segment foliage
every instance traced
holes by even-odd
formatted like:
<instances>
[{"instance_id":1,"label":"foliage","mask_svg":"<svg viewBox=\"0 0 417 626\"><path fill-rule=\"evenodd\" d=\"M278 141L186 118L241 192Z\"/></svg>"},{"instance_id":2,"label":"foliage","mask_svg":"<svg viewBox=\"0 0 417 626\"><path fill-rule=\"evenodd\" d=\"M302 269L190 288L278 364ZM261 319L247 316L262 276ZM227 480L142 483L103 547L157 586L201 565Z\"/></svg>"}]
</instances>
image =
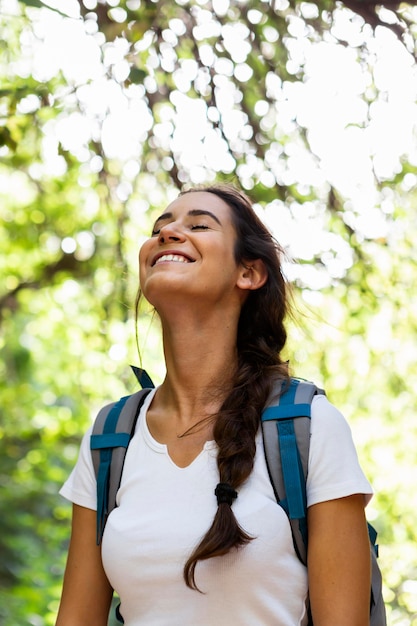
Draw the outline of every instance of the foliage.
<instances>
[{"instance_id":1,"label":"foliage","mask_svg":"<svg viewBox=\"0 0 417 626\"><path fill-rule=\"evenodd\" d=\"M297 373L323 383L332 399L349 417L365 468L378 493L369 512L380 532L381 564L384 570L390 625L416 624L416 500L412 471L417 443L414 346L417 332L417 307L410 291L417 275L414 247L417 162L413 128L403 131L404 148L382 143L392 138L387 127L379 137L376 113L390 104L379 69L378 35L384 22L404 44L393 48L397 62L415 72L415 7L386 1L384 6L353 0L337 6L328 0L316 2L192 1L58 2L47 8L41 0L1 0L0 5L0 157L0 276L0 332L1 370L0 473L3 513L0 523L0 622L6 626L25 623L46 626L54 623L68 539L70 508L56 493L76 460L80 437L98 406L135 388L126 364L137 361L133 312L137 280L137 248L156 214L183 186L217 179L236 181L256 199L260 212L298 261L287 268L297 292L302 322L291 326L288 354ZM349 94L326 69L317 102L312 100L312 60L324 46L341 61L348 57L360 76L356 109L346 113L344 132L361 146L364 137L375 135L391 159L388 165L374 147L365 160L356 155L367 182L357 182L329 166L344 150L318 141L313 119L322 119L332 87L340 92L339 106ZM160 345L148 311L139 320L139 340L146 367L158 381L163 377Z\"/></svg>"}]
</instances>

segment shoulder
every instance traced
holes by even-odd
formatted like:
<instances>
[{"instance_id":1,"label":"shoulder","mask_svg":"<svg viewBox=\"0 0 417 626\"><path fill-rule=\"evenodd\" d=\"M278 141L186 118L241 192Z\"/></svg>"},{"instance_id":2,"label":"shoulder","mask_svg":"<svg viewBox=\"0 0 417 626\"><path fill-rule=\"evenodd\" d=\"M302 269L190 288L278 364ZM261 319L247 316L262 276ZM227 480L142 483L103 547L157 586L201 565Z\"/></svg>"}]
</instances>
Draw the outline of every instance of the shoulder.
<instances>
[{"instance_id":1,"label":"shoulder","mask_svg":"<svg viewBox=\"0 0 417 626\"><path fill-rule=\"evenodd\" d=\"M312 402L311 421L311 434L309 460L309 471L307 481L308 505L314 504L322 501L335 499L358 493L367 494L367 501L372 493L372 488L364 475L360 465L350 426L341 412L324 396L316 396Z\"/></svg>"},{"instance_id":2,"label":"shoulder","mask_svg":"<svg viewBox=\"0 0 417 626\"><path fill-rule=\"evenodd\" d=\"M331 403L325 395L321 394L315 396L312 401L311 410L311 430L312 434L317 431L322 429L327 430L328 434L333 434L337 432L344 432L350 435L351 431L350 427L345 417L340 410Z\"/></svg>"},{"instance_id":3,"label":"shoulder","mask_svg":"<svg viewBox=\"0 0 417 626\"><path fill-rule=\"evenodd\" d=\"M92 430L91 426L83 436L80 448L77 462L70 475L60 490L60 494L74 503L89 509L96 509L96 482L90 446L90 441Z\"/></svg>"}]
</instances>

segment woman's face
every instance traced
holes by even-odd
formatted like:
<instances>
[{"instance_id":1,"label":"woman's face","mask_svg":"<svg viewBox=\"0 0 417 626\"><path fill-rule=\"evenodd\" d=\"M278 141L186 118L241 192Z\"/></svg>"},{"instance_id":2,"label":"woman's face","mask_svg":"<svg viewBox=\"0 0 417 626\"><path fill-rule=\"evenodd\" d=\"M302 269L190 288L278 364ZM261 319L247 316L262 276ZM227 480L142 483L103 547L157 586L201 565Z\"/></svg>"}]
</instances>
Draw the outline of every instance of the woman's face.
<instances>
[{"instance_id":1,"label":"woman's face","mask_svg":"<svg viewBox=\"0 0 417 626\"><path fill-rule=\"evenodd\" d=\"M217 305L231 298L236 298L239 291L238 283L239 271L243 267L235 262L234 253L236 235L231 216L231 209L222 199L212 193L202 191L189 193L181 196L169 205L166 211L156 220L151 238L144 243L139 253L140 271L140 283L143 294L158 310L161 305L179 300L185 303L190 297L195 305L211 303Z\"/></svg>"}]
</instances>

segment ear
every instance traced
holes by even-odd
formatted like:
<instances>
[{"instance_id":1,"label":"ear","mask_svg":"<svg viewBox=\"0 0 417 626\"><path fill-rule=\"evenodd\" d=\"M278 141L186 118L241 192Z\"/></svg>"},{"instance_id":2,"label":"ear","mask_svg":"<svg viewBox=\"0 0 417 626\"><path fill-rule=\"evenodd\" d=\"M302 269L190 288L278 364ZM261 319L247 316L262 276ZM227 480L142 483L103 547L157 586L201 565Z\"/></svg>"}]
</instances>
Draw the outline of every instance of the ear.
<instances>
[{"instance_id":1,"label":"ear","mask_svg":"<svg viewBox=\"0 0 417 626\"><path fill-rule=\"evenodd\" d=\"M247 290L256 290L262 287L266 282L268 278L268 274L264 263L260 258L252 261L244 262L241 265L241 271L238 278L237 285L240 289Z\"/></svg>"}]
</instances>

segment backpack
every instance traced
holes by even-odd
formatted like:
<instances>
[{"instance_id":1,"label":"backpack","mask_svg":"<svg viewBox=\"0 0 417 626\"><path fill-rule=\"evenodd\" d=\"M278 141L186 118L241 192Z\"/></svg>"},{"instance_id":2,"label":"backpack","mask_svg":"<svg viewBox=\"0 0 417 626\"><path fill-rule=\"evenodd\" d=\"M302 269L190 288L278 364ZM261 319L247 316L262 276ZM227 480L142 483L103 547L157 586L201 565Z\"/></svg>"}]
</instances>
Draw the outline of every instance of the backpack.
<instances>
[{"instance_id":1,"label":"backpack","mask_svg":"<svg viewBox=\"0 0 417 626\"><path fill-rule=\"evenodd\" d=\"M287 514L291 527L295 551L302 564L307 564L307 544L308 540L307 525L306 482L307 477L310 435L311 404L314 396L326 393L308 381L293 378L282 386L282 381L275 385L261 417L261 423L267 467L277 501ZM134 433L139 413L145 399L154 386L146 372L139 368L131 367L143 389L101 409L94 423L90 445L97 482L97 546L101 543L107 517L116 505L116 495L120 484L127 447ZM377 532L368 522L372 571L369 626L386 626L385 606L382 595L382 576L377 562L378 550L376 543ZM124 622L117 607L116 615L120 622ZM309 626L314 626L310 617Z\"/></svg>"}]
</instances>

